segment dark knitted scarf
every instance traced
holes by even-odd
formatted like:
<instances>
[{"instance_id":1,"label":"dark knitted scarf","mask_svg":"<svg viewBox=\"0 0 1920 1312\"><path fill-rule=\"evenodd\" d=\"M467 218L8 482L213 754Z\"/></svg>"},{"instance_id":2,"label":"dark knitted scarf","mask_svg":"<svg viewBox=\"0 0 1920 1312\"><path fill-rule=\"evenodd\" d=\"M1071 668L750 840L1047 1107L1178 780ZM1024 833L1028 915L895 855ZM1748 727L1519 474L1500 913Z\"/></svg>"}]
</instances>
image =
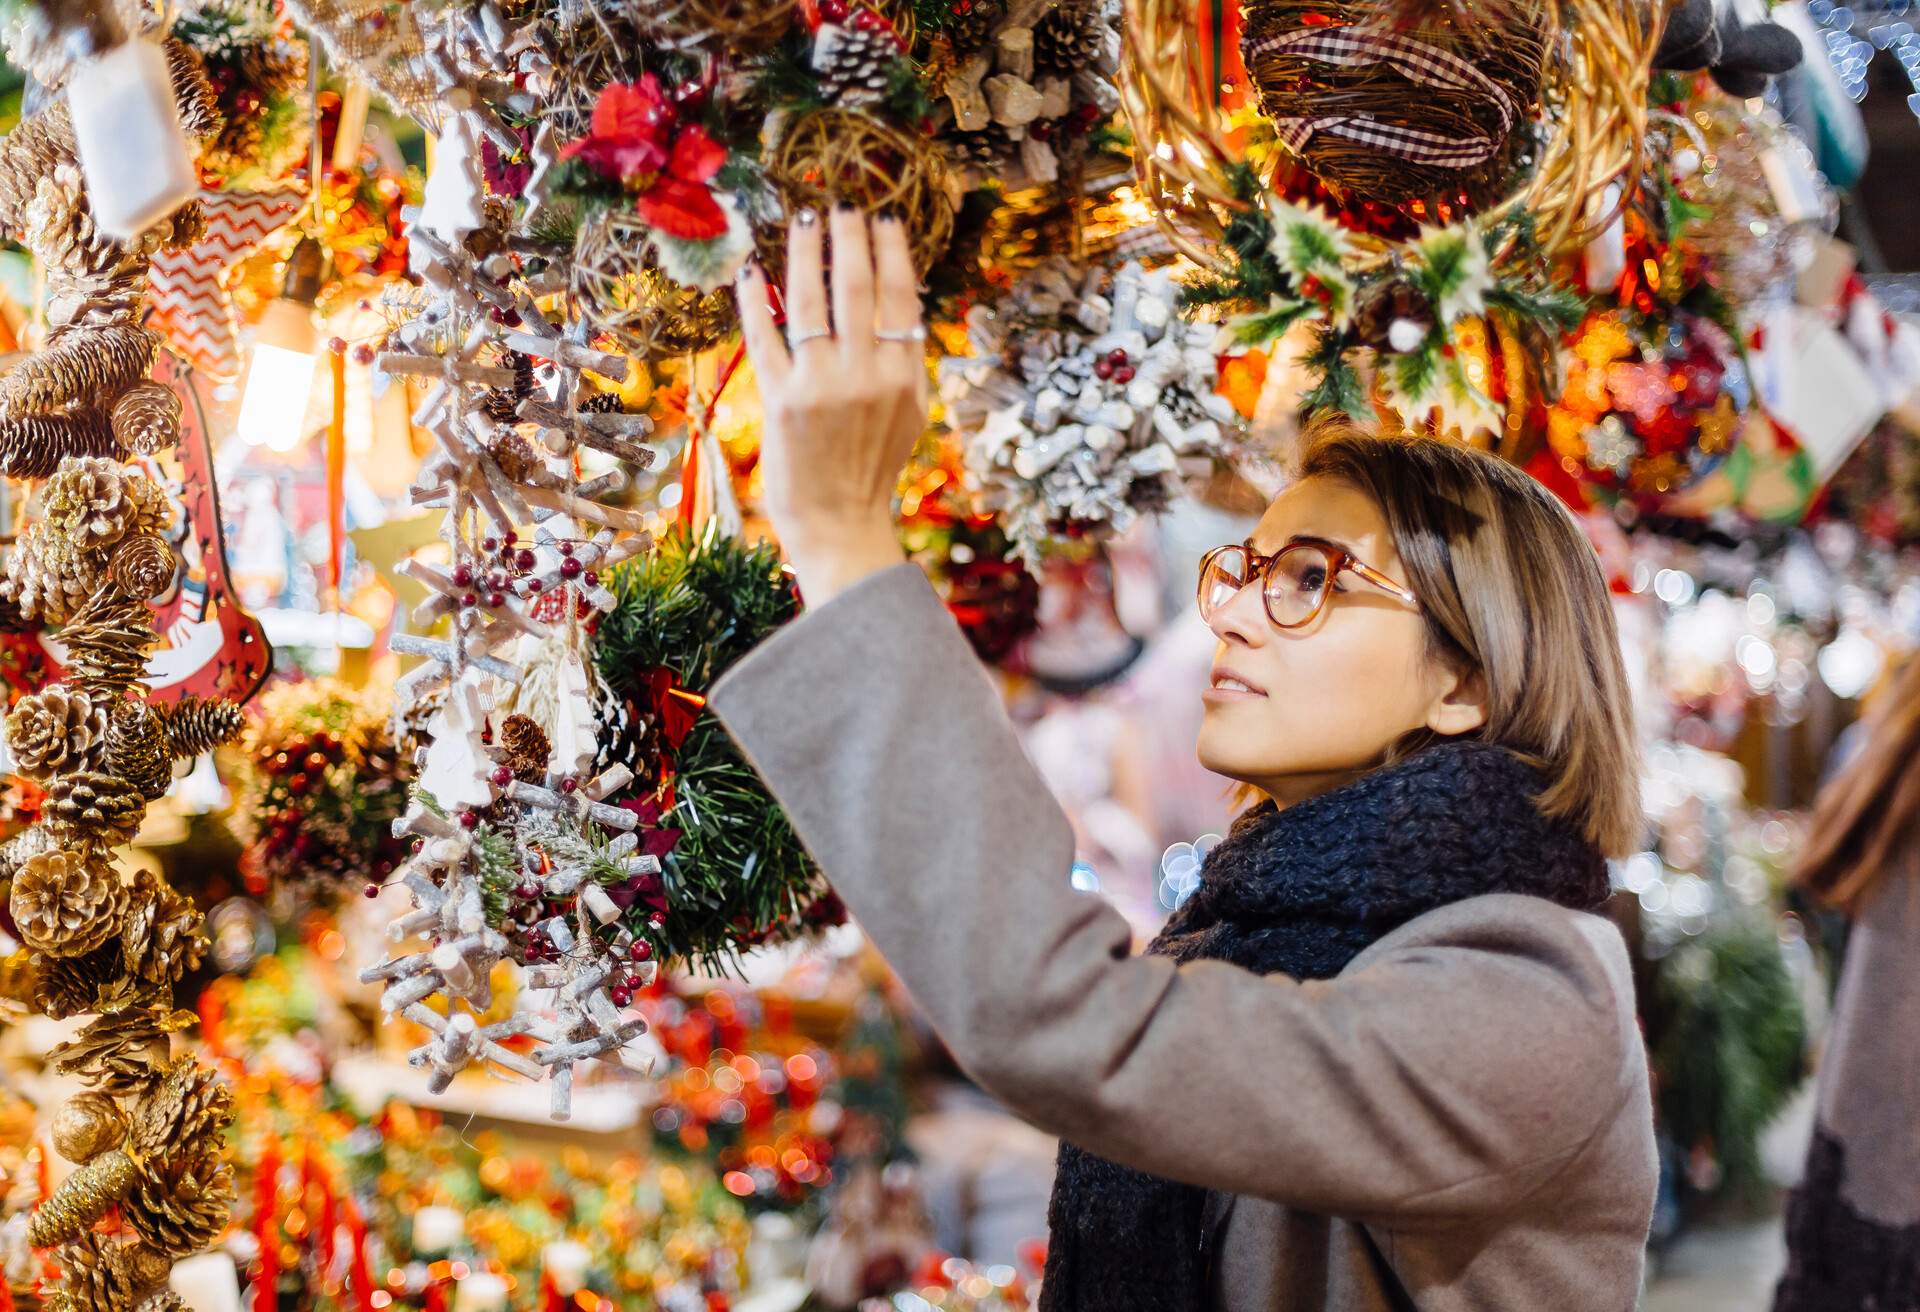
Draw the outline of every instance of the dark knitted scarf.
<instances>
[{"instance_id":1,"label":"dark knitted scarf","mask_svg":"<svg viewBox=\"0 0 1920 1312\"><path fill-rule=\"evenodd\" d=\"M1200 885L1146 950L1180 960L1215 959L1303 979L1332 978L1369 944L1425 912L1484 893L1529 893L1582 911L1598 908L1609 894L1603 857L1571 825L1544 818L1532 802L1543 782L1535 771L1503 748L1457 741L1440 744L1282 812L1267 802L1244 815L1205 861ZM1208 1192L1118 1165L1062 1142L1050 1210L1050 1236L1041 1312L1196 1312L1203 1307L1206 1278L1202 1223Z\"/></svg>"}]
</instances>

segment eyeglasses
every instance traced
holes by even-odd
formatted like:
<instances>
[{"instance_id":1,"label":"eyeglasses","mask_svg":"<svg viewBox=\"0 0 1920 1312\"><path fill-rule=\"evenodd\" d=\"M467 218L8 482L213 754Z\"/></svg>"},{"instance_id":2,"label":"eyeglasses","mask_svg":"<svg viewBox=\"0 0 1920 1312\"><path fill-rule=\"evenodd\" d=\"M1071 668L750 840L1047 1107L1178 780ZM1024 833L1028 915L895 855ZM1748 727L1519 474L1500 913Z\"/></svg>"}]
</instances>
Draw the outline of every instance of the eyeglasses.
<instances>
[{"instance_id":1,"label":"eyeglasses","mask_svg":"<svg viewBox=\"0 0 1920 1312\"><path fill-rule=\"evenodd\" d=\"M1280 629L1297 629L1310 623L1324 610L1337 578L1346 571L1417 609L1419 602L1412 592L1335 544L1312 539L1295 540L1272 556L1262 555L1249 544L1218 546L1201 560L1197 602L1202 618L1210 624L1215 614L1256 578L1262 579L1262 595L1268 619Z\"/></svg>"}]
</instances>

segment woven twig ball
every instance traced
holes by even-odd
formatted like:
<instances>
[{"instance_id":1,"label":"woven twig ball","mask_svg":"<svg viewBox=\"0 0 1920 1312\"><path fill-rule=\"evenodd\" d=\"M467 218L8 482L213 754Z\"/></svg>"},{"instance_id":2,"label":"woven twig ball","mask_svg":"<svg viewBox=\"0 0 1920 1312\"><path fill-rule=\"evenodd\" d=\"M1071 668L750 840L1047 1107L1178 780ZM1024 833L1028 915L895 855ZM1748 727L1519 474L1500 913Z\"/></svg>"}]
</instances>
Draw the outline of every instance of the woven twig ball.
<instances>
[{"instance_id":1,"label":"woven twig ball","mask_svg":"<svg viewBox=\"0 0 1920 1312\"><path fill-rule=\"evenodd\" d=\"M1543 0L1504 0L1496 23L1478 8L1430 0L1246 0L1242 56L1264 113L1272 119L1284 144L1343 201L1399 205L1420 199L1479 209L1502 196L1530 139L1528 127L1542 85L1552 18Z\"/></svg>"},{"instance_id":2,"label":"woven twig ball","mask_svg":"<svg viewBox=\"0 0 1920 1312\"><path fill-rule=\"evenodd\" d=\"M857 110L823 109L797 115L768 153L766 175L781 194L789 214L810 208L823 214L841 204L871 215L891 215L903 221L910 235L916 268L922 277L945 252L952 237L954 217L944 164L933 139L903 131ZM784 229L768 228L758 234L762 261L776 274L784 269Z\"/></svg>"},{"instance_id":3,"label":"woven twig ball","mask_svg":"<svg viewBox=\"0 0 1920 1312\"><path fill-rule=\"evenodd\" d=\"M724 288L706 294L662 274L652 262L646 228L631 215L606 214L585 225L576 244L571 276L573 306L593 328L616 339L623 348L646 359L706 350L726 337L738 322L732 294Z\"/></svg>"},{"instance_id":4,"label":"woven twig ball","mask_svg":"<svg viewBox=\"0 0 1920 1312\"><path fill-rule=\"evenodd\" d=\"M702 45L734 51L747 50L772 44L786 34L794 22L795 0L642 0L630 15L645 36L667 45Z\"/></svg>"}]
</instances>

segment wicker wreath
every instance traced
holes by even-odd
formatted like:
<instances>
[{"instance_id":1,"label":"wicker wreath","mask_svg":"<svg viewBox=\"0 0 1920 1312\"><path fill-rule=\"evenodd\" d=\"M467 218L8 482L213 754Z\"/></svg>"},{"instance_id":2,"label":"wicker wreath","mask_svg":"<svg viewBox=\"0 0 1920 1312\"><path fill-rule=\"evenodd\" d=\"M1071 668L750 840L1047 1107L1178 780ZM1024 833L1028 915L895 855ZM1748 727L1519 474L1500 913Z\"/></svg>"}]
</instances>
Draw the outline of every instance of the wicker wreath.
<instances>
[{"instance_id":1,"label":"wicker wreath","mask_svg":"<svg viewBox=\"0 0 1920 1312\"><path fill-rule=\"evenodd\" d=\"M1243 9L1242 57L1262 108L1294 154L1341 198L1395 205L1417 199L1445 199L1478 208L1499 200L1529 138L1524 126L1541 91L1550 21L1546 0L1516 0L1501 12L1497 38L1444 0L1427 0L1410 20L1383 30L1378 21L1381 0L1248 0Z\"/></svg>"},{"instance_id":2,"label":"wicker wreath","mask_svg":"<svg viewBox=\"0 0 1920 1312\"><path fill-rule=\"evenodd\" d=\"M932 138L906 132L856 110L829 108L799 114L769 152L766 175L782 197L788 214L807 208L823 211L844 204L868 214L889 214L902 220L910 234L916 267L923 277L944 254L953 234L954 211L948 197L945 166ZM760 257L772 273L784 270L784 231L770 226L759 234Z\"/></svg>"},{"instance_id":3,"label":"wicker wreath","mask_svg":"<svg viewBox=\"0 0 1920 1312\"><path fill-rule=\"evenodd\" d=\"M617 340L623 348L647 359L706 350L727 336L737 324L737 306L728 290L705 293L667 277L654 266L645 226L632 215L608 214L595 218L582 229L573 257L570 290L575 308L592 328Z\"/></svg>"},{"instance_id":4,"label":"wicker wreath","mask_svg":"<svg viewBox=\"0 0 1920 1312\"><path fill-rule=\"evenodd\" d=\"M1511 159L1522 171L1505 195L1483 202L1477 217L1488 224L1520 208L1532 214L1538 244L1554 254L1576 250L1610 219L1615 208L1600 202L1610 182L1637 179L1646 124L1650 60L1664 25L1666 5L1658 0L1516 0L1522 13L1539 15L1520 44L1544 55L1537 93L1523 103L1529 114L1536 102L1542 119L1537 150L1523 151L1514 143L1531 135L1517 119L1488 163ZM1125 0L1127 41L1122 76L1123 105L1137 140L1151 145L1136 154L1145 194L1169 238L1186 255L1210 270L1226 266L1220 247L1230 216L1247 205L1231 181L1238 158L1229 151L1213 88L1193 50L1190 5L1181 0ZM1388 74L1348 69L1361 83L1352 101L1326 99L1324 61L1314 69L1318 90L1309 104L1283 81L1276 51L1251 55L1250 72L1262 79L1262 102L1277 113L1306 108L1321 116L1353 106L1377 112L1382 94L1366 80ZM1307 6L1275 0L1254 0L1248 7L1248 46L1286 32L1284 11L1299 17ZM1356 168L1347 141L1320 141L1328 133L1318 128L1298 149L1312 166L1333 173ZM1498 122L1498 111L1469 110L1463 102L1450 109L1446 135L1472 134L1466 125ZM1385 239L1353 234L1371 261L1391 259L1391 245ZM1477 67L1490 66L1487 50L1459 53L1465 34L1453 33L1451 53ZM1379 12L1380 4L1314 4L1316 14ZM1424 86L1417 96L1401 82L1403 97L1449 103ZM1379 176L1364 170L1351 174L1356 190ZM1324 53L1351 51L1351 41L1316 47ZM1409 186L1426 185L1417 170L1409 170ZM1403 127L1438 121L1401 119ZM1435 30L1426 45L1440 49ZM1394 170L1407 162L1385 161Z\"/></svg>"},{"instance_id":5,"label":"wicker wreath","mask_svg":"<svg viewBox=\"0 0 1920 1312\"><path fill-rule=\"evenodd\" d=\"M797 0L645 0L634 8L632 17L645 36L662 44L691 46L702 45L733 51L762 48L779 40L792 26Z\"/></svg>"}]
</instances>

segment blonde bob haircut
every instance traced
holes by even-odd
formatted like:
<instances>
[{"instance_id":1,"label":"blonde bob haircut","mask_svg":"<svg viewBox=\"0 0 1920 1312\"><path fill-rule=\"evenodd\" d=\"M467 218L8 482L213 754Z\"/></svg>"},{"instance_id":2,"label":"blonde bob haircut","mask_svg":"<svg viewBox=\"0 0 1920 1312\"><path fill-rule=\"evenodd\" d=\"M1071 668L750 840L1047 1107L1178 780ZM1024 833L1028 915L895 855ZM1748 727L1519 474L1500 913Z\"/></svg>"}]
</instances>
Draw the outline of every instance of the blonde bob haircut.
<instances>
[{"instance_id":1,"label":"blonde bob haircut","mask_svg":"<svg viewBox=\"0 0 1920 1312\"><path fill-rule=\"evenodd\" d=\"M1536 803L1544 814L1569 820L1609 857L1640 847L1643 836L1638 759L1630 696L1608 589L1594 549L1567 508L1532 477L1494 456L1436 438L1370 436L1343 418L1311 420L1304 437L1300 477L1335 479L1369 496L1384 513L1408 586L1420 600L1433 656L1482 675L1488 696L1487 721L1477 736L1527 759L1546 779ZM1435 740L1425 731L1398 745L1394 758L1404 758Z\"/></svg>"}]
</instances>

